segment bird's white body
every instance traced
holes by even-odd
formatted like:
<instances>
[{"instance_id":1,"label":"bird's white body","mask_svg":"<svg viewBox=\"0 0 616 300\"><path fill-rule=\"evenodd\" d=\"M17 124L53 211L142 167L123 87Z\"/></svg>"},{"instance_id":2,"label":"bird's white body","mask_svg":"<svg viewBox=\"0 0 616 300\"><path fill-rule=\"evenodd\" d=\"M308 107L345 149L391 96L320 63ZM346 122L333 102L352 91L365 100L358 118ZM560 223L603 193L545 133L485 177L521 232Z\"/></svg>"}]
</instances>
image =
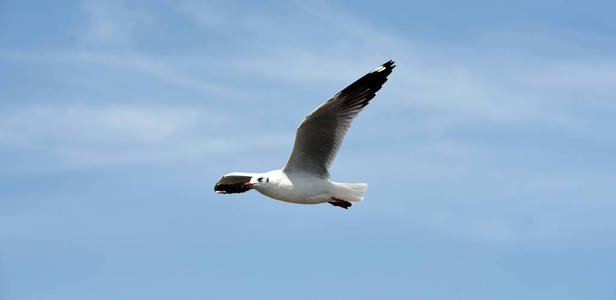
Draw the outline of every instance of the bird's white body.
<instances>
[{"instance_id":1,"label":"bird's white body","mask_svg":"<svg viewBox=\"0 0 616 300\"><path fill-rule=\"evenodd\" d=\"M339 183L335 182L315 176L309 173L286 173L282 170L274 170L253 177L251 181L255 190L269 197L286 202L305 204L316 204L330 202L334 198L350 202L358 202L362 200L367 188L367 184L361 183ZM258 178L265 178L263 182L258 182Z\"/></svg>"}]
</instances>

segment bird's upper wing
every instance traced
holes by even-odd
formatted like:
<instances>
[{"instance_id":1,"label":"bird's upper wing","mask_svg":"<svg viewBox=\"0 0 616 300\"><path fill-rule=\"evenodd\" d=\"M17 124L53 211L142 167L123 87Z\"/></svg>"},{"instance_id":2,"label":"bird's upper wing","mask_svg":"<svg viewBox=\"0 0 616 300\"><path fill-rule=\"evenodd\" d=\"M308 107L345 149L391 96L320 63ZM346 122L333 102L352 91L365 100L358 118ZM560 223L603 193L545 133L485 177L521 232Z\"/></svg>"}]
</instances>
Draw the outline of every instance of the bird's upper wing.
<instances>
[{"instance_id":1,"label":"bird's upper wing","mask_svg":"<svg viewBox=\"0 0 616 300\"><path fill-rule=\"evenodd\" d=\"M245 184L250 181L252 177L258 175L258 173L243 173L235 172L223 176L215 185L214 189L216 193L224 194L233 193L242 193L247 191L251 189L251 188Z\"/></svg>"},{"instance_id":2,"label":"bird's upper wing","mask_svg":"<svg viewBox=\"0 0 616 300\"><path fill-rule=\"evenodd\" d=\"M290 157L284 169L285 172L306 172L315 174L323 178L329 178L328 169L332 162L354 117L367 105L386 81L395 66L394 61L390 60L359 79L321 105L305 118L297 129L295 143Z\"/></svg>"}]
</instances>

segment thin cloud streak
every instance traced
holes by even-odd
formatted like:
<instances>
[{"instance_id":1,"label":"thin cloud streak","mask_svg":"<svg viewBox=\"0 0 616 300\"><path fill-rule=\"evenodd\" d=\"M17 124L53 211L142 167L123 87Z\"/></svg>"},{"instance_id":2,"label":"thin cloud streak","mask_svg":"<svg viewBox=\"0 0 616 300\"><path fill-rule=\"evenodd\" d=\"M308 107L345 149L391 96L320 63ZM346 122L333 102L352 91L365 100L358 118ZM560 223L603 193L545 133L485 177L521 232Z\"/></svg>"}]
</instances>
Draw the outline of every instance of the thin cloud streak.
<instances>
[{"instance_id":1,"label":"thin cloud streak","mask_svg":"<svg viewBox=\"0 0 616 300\"><path fill-rule=\"evenodd\" d=\"M188 65L188 61L196 60L202 62L203 69L214 69L221 66L214 62L206 63L208 58L197 57L188 59L184 59L173 57L164 57L133 53L127 54L106 54L89 51L79 50L72 50L68 51L42 53L32 52L0 51L0 60L16 62L41 63L63 64L68 63L82 64L87 66L92 65L111 66L117 69L117 72L124 70L136 71L159 79L164 82L181 87L189 88L209 94L223 95L231 99L243 99L249 96L245 93L234 88L218 84L213 84L203 80L189 76L186 72L178 70Z\"/></svg>"},{"instance_id":2,"label":"thin cloud streak","mask_svg":"<svg viewBox=\"0 0 616 300\"><path fill-rule=\"evenodd\" d=\"M216 124L224 121L224 117L200 109L150 105L146 106L116 105L73 105L57 107L39 106L25 108L3 113L0 123L0 141L5 147L50 153L60 160L61 165L75 167L89 167L184 159L216 152L224 152L234 148L233 144L224 137L216 136L209 128L215 128Z\"/></svg>"}]
</instances>

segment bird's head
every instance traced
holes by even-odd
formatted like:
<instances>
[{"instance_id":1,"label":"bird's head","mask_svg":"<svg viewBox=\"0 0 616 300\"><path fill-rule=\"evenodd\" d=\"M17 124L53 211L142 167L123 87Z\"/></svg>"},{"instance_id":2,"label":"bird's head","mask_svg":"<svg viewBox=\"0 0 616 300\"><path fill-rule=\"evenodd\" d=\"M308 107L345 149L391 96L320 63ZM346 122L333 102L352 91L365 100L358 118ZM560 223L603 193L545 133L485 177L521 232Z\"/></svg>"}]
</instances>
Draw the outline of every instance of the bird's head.
<instances>
[{"instance_id":1,"label":"bird's head","mask_svg":"<svg viewBox=\"0 0 616 300\"><path fill-rule=\"evenodd\" d=\"M257 176L253 176L250 180L250 181L245 183L245 185L251 188L259 187L262 186L267 185L270 181L269 177L264 175L259 175Z\"/></svg>"}]
</instances>

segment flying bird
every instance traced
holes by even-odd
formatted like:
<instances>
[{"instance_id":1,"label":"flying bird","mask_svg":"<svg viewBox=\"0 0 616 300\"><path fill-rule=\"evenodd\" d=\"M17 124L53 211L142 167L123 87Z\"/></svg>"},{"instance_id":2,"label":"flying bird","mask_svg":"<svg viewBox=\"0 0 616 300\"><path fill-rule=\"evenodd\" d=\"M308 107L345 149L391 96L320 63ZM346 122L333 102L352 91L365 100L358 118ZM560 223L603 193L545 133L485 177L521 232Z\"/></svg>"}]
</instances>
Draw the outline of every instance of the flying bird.
<instances>
[{"instance_id":1,"label":"flying bird","mask_svg":"<svg viewBox=\"0 0 616 300\"><path fill-rule=\"evenodd\" d=\"M350 127L352 121L367 104L373 99L395 67L394 61L390 60L359 79L318 107L304 119L297 129L295 141L289 160L284 168L263 173L250 173L236 172L225 175L214 185L215 192L223 194L234 193L241 193L254 189L267 196L279 200L292 203L309 204L329 203L333 205L347 209L354 203L362 201L367 188L367 183L340 183L331 181L328 170L334 159L347 131Z\"/></svg>"}]
</instances>

